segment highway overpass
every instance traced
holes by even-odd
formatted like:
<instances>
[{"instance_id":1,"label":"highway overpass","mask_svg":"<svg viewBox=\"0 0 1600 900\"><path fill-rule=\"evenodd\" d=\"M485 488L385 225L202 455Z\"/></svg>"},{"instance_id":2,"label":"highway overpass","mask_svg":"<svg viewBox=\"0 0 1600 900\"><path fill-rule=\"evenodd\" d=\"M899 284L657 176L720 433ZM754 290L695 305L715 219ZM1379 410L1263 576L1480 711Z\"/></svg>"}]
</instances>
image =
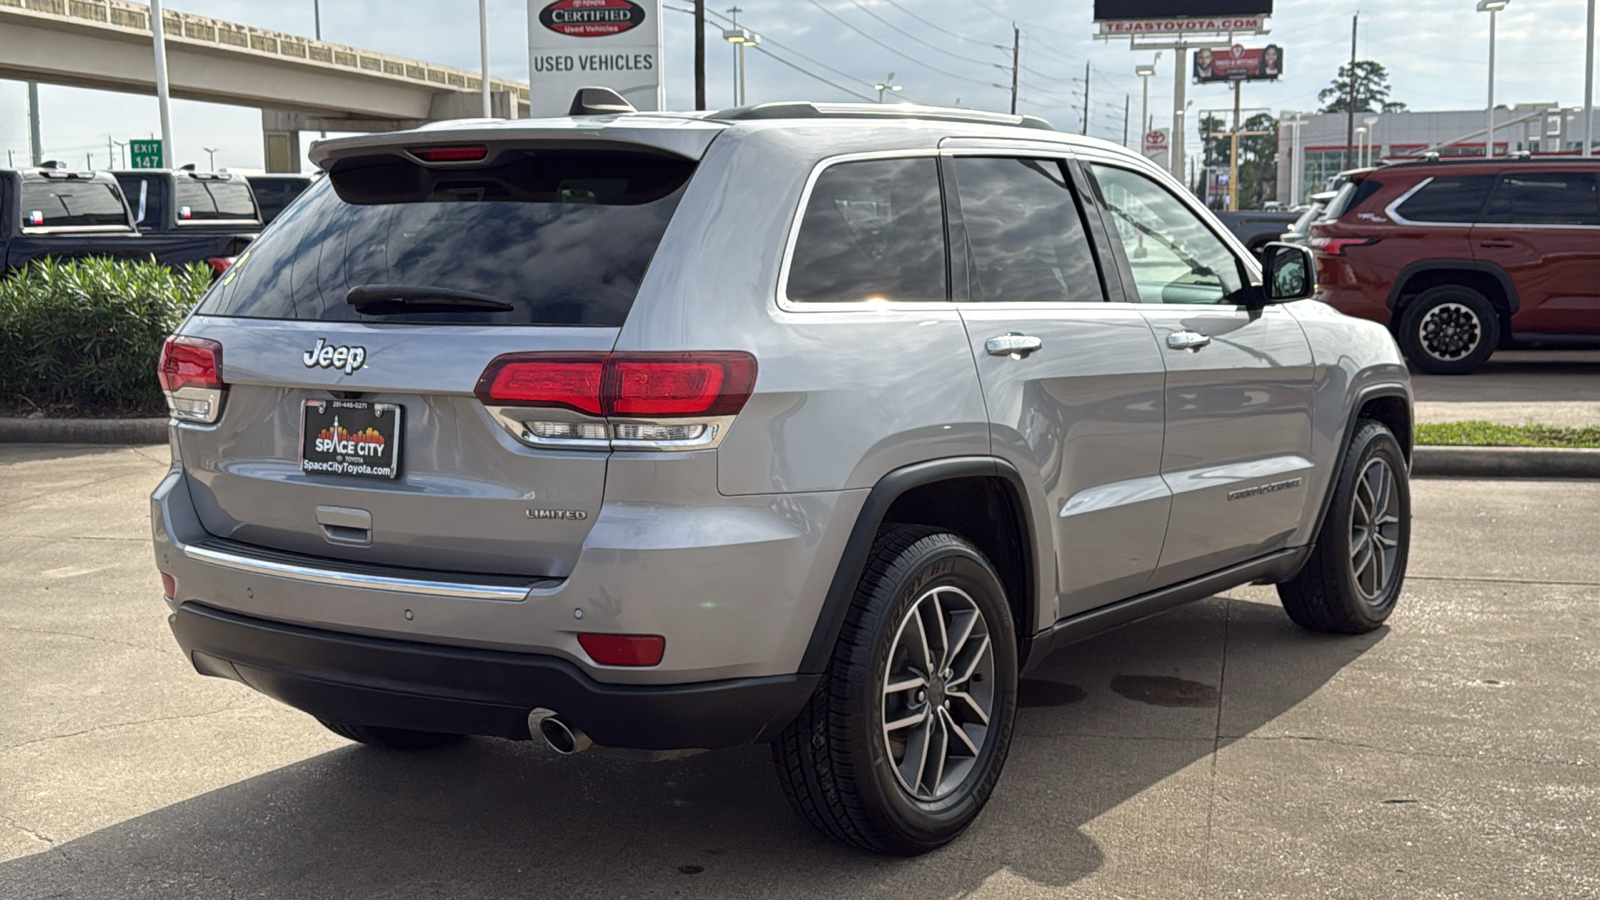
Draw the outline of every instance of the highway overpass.
<instances>
[{"instance_id":1,"label":"highway overpass","mask_svg":"<svg viewBox=\"0 0 1600 900\"><path fill-rule=\"evenodd\" d=\"M481 115L481 80L477 73L165 9L163 16L172 97L261 108L268 171L296 171L300 165L299 131L389 131L447 119ZM153 46L149 6L118 0L0 0L0 78L154 95L155 91ZM495 113L506 118L527 115L528 86L514 81L491 79Z\"/></svg>"}]
</instances>

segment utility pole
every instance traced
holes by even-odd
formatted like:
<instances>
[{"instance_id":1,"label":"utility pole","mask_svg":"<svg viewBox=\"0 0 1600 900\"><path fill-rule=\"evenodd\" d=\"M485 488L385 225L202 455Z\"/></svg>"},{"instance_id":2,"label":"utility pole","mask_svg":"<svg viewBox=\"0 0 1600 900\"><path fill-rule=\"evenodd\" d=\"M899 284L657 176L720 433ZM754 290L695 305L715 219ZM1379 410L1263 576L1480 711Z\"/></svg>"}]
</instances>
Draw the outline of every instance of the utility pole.
<instances>
[{"instance_id":1,"label":"utility pole","mask_svg":"<svg viewBox=\"0 0 1600 900\"><path fill-rule=\"evenodd\" d=\"M29 81L28 88L29 123L31 165L38 168L43 162L40 123L38 83Z\"/></svg>"},{"instance_id":2,"label":"utility pole","mask_svg":"<svg viewBox=\"0 0 1600 900\"><path fill-rule=\"evenodd\" d=\"M739 46L734 46L734 106L743 105L743 98L739 86ZM745 11L735 5L727 11L731 14L733 31L738 29L737 17L739 13Z\"/></svg>"},{"instance_id":3,"label":"utility pole","mask_svg":"<svg viewBox=\"0 0 1600 900\"><path fill-rule=\"evenodd\" d=\"M1020 28L1013 22L1014 37L1010 111L1014 116L1017 112L1020 58Z\"/></svg>"},{"instance_id":4,"label":"utility pole","mask_svg":"<svg viewBox=\"0 0 1600 900\"><path fill-rule=\"evenodd\" d=\"M1355 127L1354 122L1356 99L1357 75L1356 65L1357 57L1357 30L1359 14L1352 16L1352 28L1350 68L1349 77L1349 91L1347 103L1347 145L1345 157L1345 169L1353 168L1354 132Z\"/></svg>"},{"instance_id":5,"label":"utility pole","mask_svg":"<svg viewBox=\"0 0 1600 900\"><path fill-rule=\"evenodd\" d=\"M1086 136L1089 124L1090 107L1091 75L1091 63L1085 62L1084 97L1083 117L1081 130L1080 134Z\"/></svg>"},{"instance_id":6,"label":"utility pole","mask_svg":"<svg viewBox=\"0 0 1600 900\"><path fill-rule=\"evenodd\" d=\"M160 168L170 168L173 156L171 123L170 118L170 98L167 72L163 17L160 0L150 0L150 17L152 29L156 82L161 133Z\"/></svg>"},{"instance_id":7,"label":"utility pole","mask_svg":"<svg viewBox=\"0 0 1600 900\"><path fill-rule=\"evenodd\" d=\"M1125 148L1128 147L1129 137L1129 128L1131 109L1131 95L1125 94L1125 107L1124 116L1123 139L1122 143Z\"/></svg>"},{"instance_id":8,"label":"utility pole","mask_svg":"<svg viewBox=\"0 0 1600 900\"><path fill-rule=\"evenodd\" d=\"M707 110L706 93L706 46L705 39L706 17L705 0L694 0L694 26L695 106L696 110Z\"/></svg>"},{"instance_id":9,"label":"utility pole","mask_svg":"<svg viewBox=\"0 0 1600 900\"><path fill-rule=\"evenodd\" d=\"M1241 126L1241 91L1242 79L1236 79L1233 83L1234 105L1233 123L1231 141L1228 210L1233 211L1238 211L1238 183L1239 141Z\"/></svg>"}]
</instances>

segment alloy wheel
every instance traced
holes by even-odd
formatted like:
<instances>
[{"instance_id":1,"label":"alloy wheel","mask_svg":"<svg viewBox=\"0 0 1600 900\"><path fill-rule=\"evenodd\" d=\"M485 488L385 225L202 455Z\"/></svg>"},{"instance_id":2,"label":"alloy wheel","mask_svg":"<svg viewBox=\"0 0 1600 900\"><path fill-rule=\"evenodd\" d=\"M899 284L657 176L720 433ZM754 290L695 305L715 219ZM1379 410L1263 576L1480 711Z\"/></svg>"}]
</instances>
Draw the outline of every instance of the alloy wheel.
<instances>
[{"instance_id":1,"label":"alloy wheel","mask_svg":"<svg viewBox=\"0 0 1600 900\"><path fill-rule=\"evenodd\" d=\"M1357 479L1351 505L1350 570L1357 590L1368 605L1381 606L1383 597L1394 576L1400 545L1401 520L1397 508L1398 485L1392 468L1385 459L1375 458L1369 461Z\"/></svg>"},{"instance_id":2,"label":"alloy wheel","mask_svg":"<svg viewBox=\"0 0 1600 900\"><path fill-rule=\"evenodd\" d=\"M972 772L987 742L994 705L994 656L985 616L971 596L961 589L949 585L930 588L914 602L899 625L892 643L882 693L883 733L899 786L913 799L925 802L939 801L955 792Z\"/></svg>"},{"instance_id":3,"label":"alloy wheel","mask_svg":"<svg viewBox=\"0 0 1600 900\"><path fill-rule=\"evenodd\" d=\"M1471 354L1482 340L1483 328L1476 313L1465 305L1454 303L1443 303L1426 312L1418 326L1419 343L1428 354L1440 360L1451 361L1461 359Z\"/></svg>"}]
</instances>

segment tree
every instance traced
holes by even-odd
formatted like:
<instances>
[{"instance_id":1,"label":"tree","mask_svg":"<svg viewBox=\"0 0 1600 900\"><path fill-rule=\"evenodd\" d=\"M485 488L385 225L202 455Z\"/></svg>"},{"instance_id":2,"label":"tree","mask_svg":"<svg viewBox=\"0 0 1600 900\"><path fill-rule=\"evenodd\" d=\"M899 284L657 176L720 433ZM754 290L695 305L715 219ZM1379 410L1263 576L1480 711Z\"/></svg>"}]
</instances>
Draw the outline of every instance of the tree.
<instances>
[{"instance_id":1,"label":"tree","mask_svg":"<svg viewBox=\"0 0 1600 900\"><path fill-rule=\"evenodd\" d=\"M1391 91L1386 68L1378 62L1371 60L1357 60L1355 64L1354 112L1398 112L1406 109L1406 104L1389 99ZM1350 111L1351 85L1351 66L1347 64L1339 67L1338 75L1328 87L1319 92L1318 99L1324 104L1320 113L1346 113Z\"/></svg>"}]
</instances>

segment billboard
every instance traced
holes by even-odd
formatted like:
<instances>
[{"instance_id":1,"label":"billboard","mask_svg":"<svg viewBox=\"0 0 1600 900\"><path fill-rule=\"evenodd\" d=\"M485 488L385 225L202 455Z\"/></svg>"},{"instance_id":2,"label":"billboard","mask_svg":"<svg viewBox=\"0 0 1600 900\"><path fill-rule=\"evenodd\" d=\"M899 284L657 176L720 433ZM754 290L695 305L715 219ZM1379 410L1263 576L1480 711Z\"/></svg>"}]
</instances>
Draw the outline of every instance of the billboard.
<instances>
[{"instance_id":1,"label":"billboard","mask_svg":"<svg viewBox=\"0 0 1600 900\"><path fill-rule=\"evenodd\" d=\"M530 116L566 116L576 92L583 87L596 86L612 88L639 110L661 110L664 104L664 87L661 72L662 25L659 0L528 0L530 71Z\"/></svg>"},{"instance_id":2,"label":"billboard","mask_svg":"<svg viewBox=\"0 0 1600 900\"><path fill-rule=\"evenodd\" d=\"M1203 18L1271 15L1273 9L1272 0L1094 0L1094 21L1180 17Z\"/></svg>"},{"instance_id":3,"label":"billboard","mask_svg":"<svg viewBox=\"0 0 1600 900\"><path fill-rule=\"evenodd\" d=\"M1193 78L1199 83L1241 81L1275 80L1282 74L1283 56L1281 48L1277 45L1271 45L1258 49L1247 49L1239 44L1227 49L1215 50L1208 48L1198 48L1193 58Z\"/></svg>"}]
</instances>

